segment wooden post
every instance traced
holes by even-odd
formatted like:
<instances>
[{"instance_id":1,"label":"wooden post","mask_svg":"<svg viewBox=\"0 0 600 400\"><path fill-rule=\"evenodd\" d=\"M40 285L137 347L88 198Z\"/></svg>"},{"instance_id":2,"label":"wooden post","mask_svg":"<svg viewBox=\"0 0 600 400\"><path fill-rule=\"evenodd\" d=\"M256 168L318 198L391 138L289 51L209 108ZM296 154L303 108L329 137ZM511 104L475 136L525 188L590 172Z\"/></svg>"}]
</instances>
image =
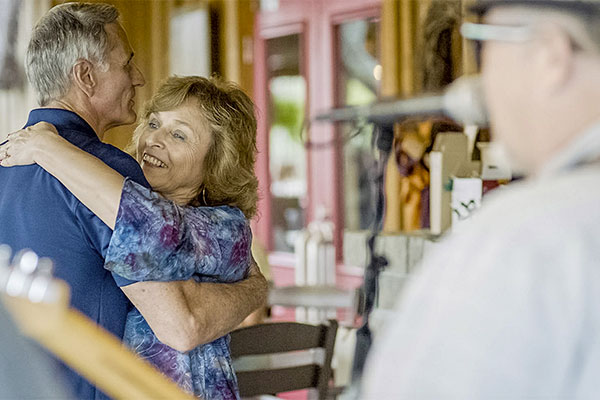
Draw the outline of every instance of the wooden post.
<instances>
[{"instance_id":1,"label":"wooden post","mask_svg":"<svg viewBox=\"0 0 600 400\"><path fill-rule=\"evenodd\" d=\"M417 1L409 0L383 0L382 7L382 37L386 39L382 41L382 97L408 96L415 93L415 63L414 59L416 12ZM402 177L398 171L394 157L391 157L387 165L385 181L386 199L386 208L383 232L398 232L402 230L402 214L400 192Z\"/></svg>"},{"instance_id":2,"label":"wooden post","mask_svg":"<svg viewBox=\"0 0 600 400\"><path fill-rule=\"evenodd\" d=\"M219 45L220 51L220 61L222 69L221 73L225 79L237 82L251 97L253 93L253 52L254 16L257 5L255 0L240 0L236 1L228 0L221 0L219 5L221 12L220 34L222 39Z\"/></svg>"}]
</instances>

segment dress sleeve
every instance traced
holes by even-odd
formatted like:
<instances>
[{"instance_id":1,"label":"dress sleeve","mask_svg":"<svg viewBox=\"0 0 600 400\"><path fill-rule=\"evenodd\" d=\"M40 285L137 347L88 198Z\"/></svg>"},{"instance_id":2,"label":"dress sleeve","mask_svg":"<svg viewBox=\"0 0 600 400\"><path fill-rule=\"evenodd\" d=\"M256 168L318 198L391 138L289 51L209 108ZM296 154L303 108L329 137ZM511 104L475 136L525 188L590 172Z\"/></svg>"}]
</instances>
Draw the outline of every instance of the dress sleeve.
<instances>
[{"instance_id":1,"label":"dress sleeve","mask_svg":"<svg viewBox=\"0 0 600 400\"><path fill-rule=\"evenodd\" d=\"M124 185L115 227L106 256L105 267L124 280L115 277L120 286L137 281L166 281L195 279L222 282L233 282L244 278L248 268L250 256L251 233L248 222L239 209L227 206L213 207L182 207L154 192L126 178Z\"/></svg>"}]
</instances>

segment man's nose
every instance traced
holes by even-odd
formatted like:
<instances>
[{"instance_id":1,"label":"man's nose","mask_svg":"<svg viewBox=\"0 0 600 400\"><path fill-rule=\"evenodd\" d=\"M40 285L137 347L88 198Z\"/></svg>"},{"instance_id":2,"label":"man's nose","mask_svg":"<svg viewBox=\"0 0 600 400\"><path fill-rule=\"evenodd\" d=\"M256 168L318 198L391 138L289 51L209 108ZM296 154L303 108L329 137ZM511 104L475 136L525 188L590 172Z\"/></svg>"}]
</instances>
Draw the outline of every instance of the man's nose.
<instances>
[{"instance_id":1,"label":"man's nose","mask_svg":"<svg viewBox=\"0 0 600 400\"><path fill-rule=\"evenodd\" d=\"M132 82L133 86L144 86L146 82L142 72L141 71L138 66L134 63L133 66Z\"/></svg>"}]
</instances>

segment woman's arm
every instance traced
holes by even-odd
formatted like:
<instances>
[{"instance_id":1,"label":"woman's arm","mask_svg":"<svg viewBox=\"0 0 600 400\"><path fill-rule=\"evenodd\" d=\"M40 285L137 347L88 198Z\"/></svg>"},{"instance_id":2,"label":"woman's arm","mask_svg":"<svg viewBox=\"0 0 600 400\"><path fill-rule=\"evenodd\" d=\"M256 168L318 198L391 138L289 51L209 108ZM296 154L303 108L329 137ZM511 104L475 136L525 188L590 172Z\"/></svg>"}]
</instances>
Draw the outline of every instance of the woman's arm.
<instances>
[{"instance_id":1,"label":"woman's arm","mask_svg":"<svg viewBox=\"0 0 600 400\"><path fill-rule=\"evenodd\" d=\"M240 281L246 274L251 255L250 250L251 233L248 224L240 210L229 207L181 207L128 180L124 186L118 217L107 255L105 267L118 275L139 282L122 286L122 290L132 301L162 342L179 351L184 352L222 336L232 330L251 312L264 304L267 290L266 281L255 266L251 269L248 279ZM231 285L200 283L188 279L192 276L215 282L240 282ZM155 296L144 296L150 292ZM177 282L159 282L168 280Z\"/></svg>"},{"instance_id":2,"label":"woman's arm","mask_svg":"<svg viewBox=\"0 0 600 400\"><path fill-rule=\"evenodd\" d=\"M45 122L41 122L37 124L8 135L9 141L0 147L0 165L4 166L27 165L36 163L60 181L77 198L106 224L112 229L114 228L119 206L124 177L97 158L73 145L60 136L53 125Z\"/></svg>"},{"instance_id":3,"label":"woman's arm","mask_svg":"<svg viewBox=\"0 0 600 400\"><path fill-rule=\"evenodd\" d=\"M268 284L253 261L247 279L231 284L209 283L198 283L193 280L170 282L140 282L122 287L123 291L142 314L160 341L181 352L187 352L202 344L210 342L234 330L250 313L266 304ZM187 313L179 311L187 309Z\"/></svg>"}]
</instances>

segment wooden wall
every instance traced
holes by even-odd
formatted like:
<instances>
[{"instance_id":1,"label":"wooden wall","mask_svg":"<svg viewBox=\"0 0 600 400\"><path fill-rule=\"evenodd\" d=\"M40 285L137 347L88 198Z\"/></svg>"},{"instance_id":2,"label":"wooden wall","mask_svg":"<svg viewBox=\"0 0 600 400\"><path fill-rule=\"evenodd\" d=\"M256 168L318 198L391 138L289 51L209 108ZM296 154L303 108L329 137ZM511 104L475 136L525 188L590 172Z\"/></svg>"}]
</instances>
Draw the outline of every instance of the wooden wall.
<instances>
[{"instance_id":1,"label":"wooden wall","mask_svg":"<svg viewBox=\"0 0 600 400\"><path fill-rule=\"evenodd\" d=\"M254 67L253 69L254 57L253 51L254 43L254 16L258 7L258 0L220 0L218 1L213 1L213 8L216 7L221 17L220 30L222 39L219 44L220 62L221 68L220 73L225 79L237 82L252 98L253 92Z\"/></svg>"}]
</instances>

